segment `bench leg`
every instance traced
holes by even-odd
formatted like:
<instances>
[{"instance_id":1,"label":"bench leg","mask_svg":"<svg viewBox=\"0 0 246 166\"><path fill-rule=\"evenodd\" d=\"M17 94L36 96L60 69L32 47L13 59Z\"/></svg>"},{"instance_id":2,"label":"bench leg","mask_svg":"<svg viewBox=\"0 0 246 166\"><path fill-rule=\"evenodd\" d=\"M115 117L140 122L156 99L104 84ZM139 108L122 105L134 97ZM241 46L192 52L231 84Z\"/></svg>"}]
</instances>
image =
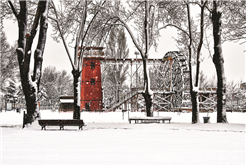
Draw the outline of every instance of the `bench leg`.
<instances>
[{"instance_id":1,"label":"bench leg","mask_svg":"<svg viewBox=\"0 0 246 166\"><path fill-rule=\"evenodd\" d=\"M61 131L63 129L64 131L64 126L61 125L60 128Z\"/></svg>"}]
</instances>

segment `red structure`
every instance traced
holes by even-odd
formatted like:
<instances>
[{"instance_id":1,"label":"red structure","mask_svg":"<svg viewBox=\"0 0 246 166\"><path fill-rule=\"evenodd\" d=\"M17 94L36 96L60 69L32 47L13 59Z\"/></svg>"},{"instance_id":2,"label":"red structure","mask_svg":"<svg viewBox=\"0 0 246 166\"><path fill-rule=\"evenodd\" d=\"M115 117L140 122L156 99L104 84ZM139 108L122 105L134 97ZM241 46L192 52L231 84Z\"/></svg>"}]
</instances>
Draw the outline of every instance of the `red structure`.
<instances>
[{"instance_id":1,"label":"red structure","mask_svg":"<svg viewBox=\"0 0 246 166\"><path fill-rule=\"evenodd\" d=\"M104 57L103 47L87 47L85 52L84 55L82 68L81 85L81 109L84 110L89 111L102 110L103 106L102 99L102 94L101 77L101 73L100 60L104 59L103 55Z\"/></svg>"}]
</instances>

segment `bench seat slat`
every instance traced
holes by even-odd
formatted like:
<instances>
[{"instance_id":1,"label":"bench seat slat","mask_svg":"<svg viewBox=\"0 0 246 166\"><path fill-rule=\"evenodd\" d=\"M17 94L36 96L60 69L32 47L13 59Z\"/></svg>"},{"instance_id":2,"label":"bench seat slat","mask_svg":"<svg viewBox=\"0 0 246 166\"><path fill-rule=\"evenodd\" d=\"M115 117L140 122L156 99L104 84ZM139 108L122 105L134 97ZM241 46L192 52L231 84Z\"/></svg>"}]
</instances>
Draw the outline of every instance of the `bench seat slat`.
<instances>
[{"instance_id":1,"label":"bench seat slat","mask_svg":"<svg viewBox=\"0 0 246 166\"><path fill-rule=\"evenodd\" d=\"M140 122L149 123L158 123L162 122L164 123L165 121L169 121L170 124L171 118L172 117L131 117L130 119L129 117L129 122L130 124L132 120L136 122L135 123L139 122L140 120Z\"/></svg>"}]
</instances>

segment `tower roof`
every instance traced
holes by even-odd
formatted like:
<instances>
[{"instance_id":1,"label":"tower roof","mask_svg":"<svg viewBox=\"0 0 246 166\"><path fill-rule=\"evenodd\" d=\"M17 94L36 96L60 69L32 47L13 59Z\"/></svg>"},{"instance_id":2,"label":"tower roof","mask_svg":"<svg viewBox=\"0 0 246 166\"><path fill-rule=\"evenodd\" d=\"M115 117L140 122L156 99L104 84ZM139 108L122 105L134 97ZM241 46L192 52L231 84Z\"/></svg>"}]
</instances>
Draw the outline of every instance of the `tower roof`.
<instances>
[{"instance_id":1,"label":"tower roof","mask_svg":"<svg viewBox=\"0 0 246 166\"><path fill-rule=\"evenodd\" d=\"M87 57L100 58L98 57L104 58L105 55L103 49L105 48L103 47L86 47L85 50L84 54L86 58Z\"/></svg>"}]
</instances>

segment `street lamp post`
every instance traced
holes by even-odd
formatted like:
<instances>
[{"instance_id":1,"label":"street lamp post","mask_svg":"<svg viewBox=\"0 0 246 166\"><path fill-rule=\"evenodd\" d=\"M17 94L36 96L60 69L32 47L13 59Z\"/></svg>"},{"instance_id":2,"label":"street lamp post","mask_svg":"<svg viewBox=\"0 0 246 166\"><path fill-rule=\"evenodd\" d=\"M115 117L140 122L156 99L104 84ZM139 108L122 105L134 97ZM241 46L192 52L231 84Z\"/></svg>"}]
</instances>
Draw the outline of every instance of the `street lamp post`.
<instances>
[{"instance_id":1,"label":"street lamp post","mask_svg":"<svg viewBox=\"0 0 246 166\"><path fill-rule=\"evenodd\" d=\"M137 62L137 57L139 54L139 52L137 51L135 51L136 59L136 89L138 93L138 75L137 69L138 71L138 64L137 66L138 60ZM137 112L138 110L138 94L137 95L136 103L137 107Z\"/></svg>"},{"instance_id":2,"label":"street lamp post","mask_svg":"<svg viewBox=\"0 0 246 166\"><path fill-rule=\"evenodd\" d=\"M138 69L137 61L137 57L139 54L139 52L135 51L136 59L136 88L138 88L138 74L137 69L138 71L137 67Z\"/></svg>"}]
</instances>

